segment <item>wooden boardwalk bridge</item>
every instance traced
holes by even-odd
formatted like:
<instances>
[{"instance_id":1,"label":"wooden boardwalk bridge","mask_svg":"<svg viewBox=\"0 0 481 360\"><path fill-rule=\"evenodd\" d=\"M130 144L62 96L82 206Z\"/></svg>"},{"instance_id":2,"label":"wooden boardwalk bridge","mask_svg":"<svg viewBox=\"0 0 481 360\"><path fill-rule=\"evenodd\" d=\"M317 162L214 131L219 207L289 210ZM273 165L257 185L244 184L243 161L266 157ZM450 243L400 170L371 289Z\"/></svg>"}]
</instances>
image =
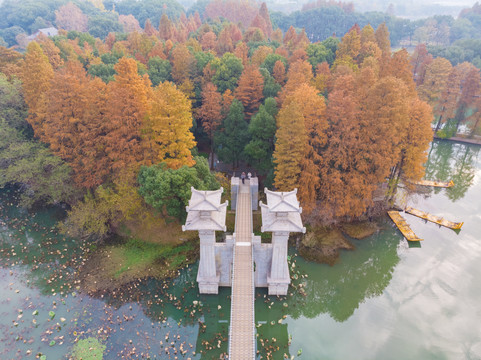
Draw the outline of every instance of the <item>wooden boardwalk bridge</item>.
<instances>
[{"instance_id":1,"label":"wooden boardwalk bridge","mask_svg":"<svg viewBox=\"0 0 481 360\"><path fill-rule=\"evenodd\" d=\"M249 181L247 179L246 184L240 184L236 208L235 237L232 278L231 314L229 336L229 359L240 360L255 359L256 351L255 321L254 306L254 294L255 288L254 279L252 237L253 237L252 226L252 211Z\"/></svg>"},{"instance_id":2,"label":"wooden boardwalk bridge","mask_svg":"<svg viewBox=\"0 0 481 360\"><path fill-rule=\"evenodd\" d=\"M253 234L252 211L257 209L257 201L258 181L256 177L246 180L244 185L236 176L231 181L231 205L236 207L235 234L225 236L225 241L216 242L215 231L226 231L226 214L228 202L221 203L223 188L213 191L202 191L191 188L192 196L186 209L188 214L183 230L194 230L199 232L200 246L200 256L197 280L200 294L218 294L218 286L231 286L231 312L229 334L229 359L238 360L256 359L256 335L254 302L255 298L255 287L268 287L268 295L287 295L290 278L287 258L288 240L290 232L305 232L301 217L302 210L296 197L297 189L290 192L274 192L264 189L268 205L260 203L262 219L261 232L272 232L272 240L270 244L262 244L260 237Z\"/></svg>"}]
</instances>

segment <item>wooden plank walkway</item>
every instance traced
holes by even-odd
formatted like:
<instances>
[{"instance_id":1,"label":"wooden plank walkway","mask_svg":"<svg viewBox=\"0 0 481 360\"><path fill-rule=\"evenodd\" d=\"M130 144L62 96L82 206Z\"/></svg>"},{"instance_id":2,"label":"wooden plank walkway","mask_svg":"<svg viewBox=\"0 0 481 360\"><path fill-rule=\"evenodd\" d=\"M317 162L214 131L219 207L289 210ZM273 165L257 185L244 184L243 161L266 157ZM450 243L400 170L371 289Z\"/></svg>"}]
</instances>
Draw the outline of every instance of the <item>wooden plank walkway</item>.
<instances>
[{"instance_id":1,"label":"wooden plank walkway","mask_svg":"<svg viewBox=\"0 0 481 360\"><path fill-rule=\"evenodd\" d=\"M252 245L252 217L250 187L247 180L245 185L241 184L237 199L235 232L234 265L233 270L231 306L231 319L229 337L229 359L236 360L244 360L255 359L256 345L255 328L254 323L255 319L254 308L254 287L253 268Z\"/></svg>"}]
</instances>

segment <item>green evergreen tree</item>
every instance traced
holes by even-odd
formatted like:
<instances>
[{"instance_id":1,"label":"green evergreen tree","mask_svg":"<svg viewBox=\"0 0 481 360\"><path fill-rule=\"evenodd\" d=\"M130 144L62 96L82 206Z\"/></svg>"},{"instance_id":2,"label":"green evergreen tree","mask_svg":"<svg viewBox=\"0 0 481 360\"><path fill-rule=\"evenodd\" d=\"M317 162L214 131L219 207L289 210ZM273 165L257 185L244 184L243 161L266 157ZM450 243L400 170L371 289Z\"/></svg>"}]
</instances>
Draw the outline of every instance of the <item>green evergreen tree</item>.
<instances>
[{"instance_id":1,"label":"green evergreen tree","mask_svg":"<svg viewBox=\"0 0 481 360\"><path fill-rule=\"evenodd\" d=\"M220 131L218 131L214 138L214 145L217 150L216 153L221 161L232 163L236 168L239 164L239 161L244 157L244 148L249 141L248 125L244 117L244 109L242 103L235 98L232 103L228 114L221 125Z\"/></svg>"},{"instance_id":2,"label":"green evergreen tree","mask_svg":"<svg viewBox=\"0 0 481 360\"><path fill-rule=\"evenodd\" d=\"M139 188L139 192L144 198L145 202L165 214L177 218L182 221L186 218L186 213L185 209L191 196L191 186L199 190L215 190L221 188L215 177L210 171L208 163L206 159L201 157L195 157L196 164L191 168L185 165L178 169L169 169L165 163L141 168L138 176Z\"/></svg>"},{"instance_id":3,"label":"green evergreen tree","mask_svg":"<svg viewBox=\"0 0 481 360\"><path fill-rule=\"evenodd\" d=\"M251 141L246 146L244 151L249 161L256 165L256 166L261 173L266 173L273 168L272 158L272 154L274 150L274 139L276 128L275 116L277 112L277 105L274 98L267 98L265 104L260 106L258 113L254 115L249 125L248 130L251 137Z\"/></svg>"},{"instance_id":4,"label":"green evergreen tree","mask_svg":"<svg viewBox=\"0 0 481 360\"><path fill-rule=\"evenodd\" d=\"M157 56L148 59L148 74L153 86L157 86L160 82L169 81L171 80L171 75L172 67L169 61L161 58Z\"/></svg>"}]
</instances>

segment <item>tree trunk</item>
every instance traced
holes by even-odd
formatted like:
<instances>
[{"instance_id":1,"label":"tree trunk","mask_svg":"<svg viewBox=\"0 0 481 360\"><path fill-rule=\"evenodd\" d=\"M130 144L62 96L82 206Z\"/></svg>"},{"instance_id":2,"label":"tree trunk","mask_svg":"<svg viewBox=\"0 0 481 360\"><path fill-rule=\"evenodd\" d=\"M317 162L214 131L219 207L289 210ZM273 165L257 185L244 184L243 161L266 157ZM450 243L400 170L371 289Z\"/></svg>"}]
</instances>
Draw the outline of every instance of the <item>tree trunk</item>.
<instances>
[{"instance_id":1,"label":"tree trunk","mask_svg":"<svg viewBox=\"0 0 481 360\"><path fill-rule=\"evenodd\" d=\"M441 125L442 119L442 115L440 115L439 119L436 126L434 133L436 134L438 131ZM444 112L444 107L443 110Z\"/></svg>"}]
</instances>

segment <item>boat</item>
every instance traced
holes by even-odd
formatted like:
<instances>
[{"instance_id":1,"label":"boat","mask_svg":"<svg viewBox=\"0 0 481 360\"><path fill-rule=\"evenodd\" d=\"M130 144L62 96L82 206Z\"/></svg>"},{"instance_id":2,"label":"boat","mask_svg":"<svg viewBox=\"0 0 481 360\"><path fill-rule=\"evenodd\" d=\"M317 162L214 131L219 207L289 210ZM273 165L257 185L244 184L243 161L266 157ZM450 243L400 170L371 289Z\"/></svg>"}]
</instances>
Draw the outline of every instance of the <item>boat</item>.
<instances>
[{"instance_id":1,"label":"boat","mask_svg":"<svg viewBox=\"0 0 481 360\"><path fill-rule=\"evenodd\" d=\"M402 216L401 215L399 211L393 211L388 211L389 216L396 225L403 235L408 241L421 241L424 239L419 238L413 231Z\"/></svg>"},{"instance_id":2,"label":"boat","mask_svg":"<svg viewBox=\"0 0 481 360\"><path fill-rule=\"evenodd\" d=\"M427 180L422 180L418 181L413 181L412 183L416 185L427 186L438 187L447 188L452 187L454 186L454 182L451 180L448 182L433 181Z\"/></svg>"},{"instance_id":3,"label":"boat","mask_svg":"<svg viewBox=\"0 0 481 360\"><path fill-rule=\"evenodd\" d=\"M464 223L465 222L452 222L447 220L442 217L435 216L417 209L408 206L407 208L406 206L405 212L421 218L426 220L451 229L456 230L461 229L461 228Z\"/></svg>"}]
</instances>

